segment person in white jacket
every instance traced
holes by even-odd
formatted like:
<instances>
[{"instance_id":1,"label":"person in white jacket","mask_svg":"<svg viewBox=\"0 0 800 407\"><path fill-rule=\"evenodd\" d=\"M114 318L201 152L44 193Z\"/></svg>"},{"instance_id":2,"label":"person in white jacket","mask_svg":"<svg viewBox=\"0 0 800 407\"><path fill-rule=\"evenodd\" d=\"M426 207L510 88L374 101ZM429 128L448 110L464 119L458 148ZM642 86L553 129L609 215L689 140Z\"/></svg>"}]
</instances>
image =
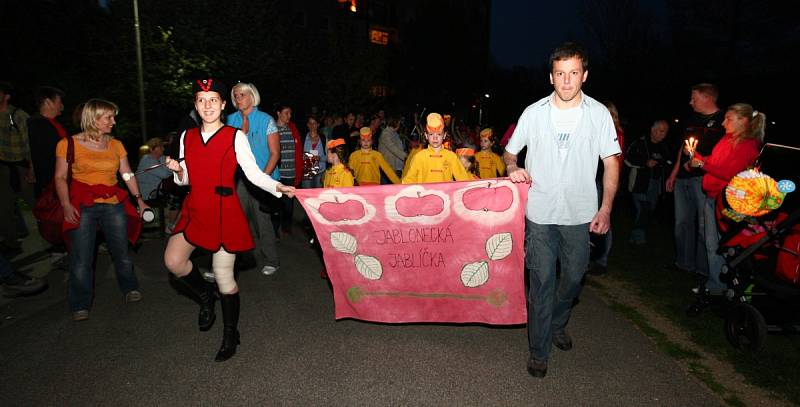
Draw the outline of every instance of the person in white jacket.
<instances>
[{"instance_id":1,"label":"person in white jacket","mask_svg":"<svg viewBox=\"0 0 800 407\"><path fill-rule=\"evenodd\" d=\"M378 144L379 146L378 150L383 155L386 160L395 171L398 176L401 176L404 165L407 155L401 137L398 132L402 118L398 115L391 115L387 121L387 127L381 132Z\"/></svg>"}]
</instances>

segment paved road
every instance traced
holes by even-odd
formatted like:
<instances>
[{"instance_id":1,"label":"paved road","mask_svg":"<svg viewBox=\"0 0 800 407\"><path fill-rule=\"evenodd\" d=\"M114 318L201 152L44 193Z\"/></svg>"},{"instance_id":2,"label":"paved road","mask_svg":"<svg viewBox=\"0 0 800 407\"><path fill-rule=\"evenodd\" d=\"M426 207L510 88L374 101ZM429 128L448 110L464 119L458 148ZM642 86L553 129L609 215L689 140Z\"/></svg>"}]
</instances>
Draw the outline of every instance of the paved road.
<instances>
[{"instance_id":1,"label":"paved road","mask_svg":"<svg viewBox=\"0 0 800 407\"><path fill-rule=\"evenodd\" d=\"M172 289L162 262L164 239L147 240L134 257L144 296L143 302L124 305L106 255L98 256L95 305L89 321L72 323L65 298L64 272L50 270L47 259L29 268L33 274L46 275L51 288L40 296L0 301L0 372L0 406L104 405L414 405L693 406L720 405L720 400L661 352L629 322L609 309L590 288L584 291L569 326L576 345L570 353L554 349L547 378L534 380L526 373L527 343L525 327L498 327L430 324L388 325L348 320L334 321L332 292L319 276L320 262L298 234L280 242L283 266L276 275L265 277L252 268L239 273L242 301L241 333L243 341L235 358L221 364L212 361L221 340L221 320L207 333L196 329L196 305ZM42 243L26 243L26 248L34 249Z\"/></svg>"}]
</instances>

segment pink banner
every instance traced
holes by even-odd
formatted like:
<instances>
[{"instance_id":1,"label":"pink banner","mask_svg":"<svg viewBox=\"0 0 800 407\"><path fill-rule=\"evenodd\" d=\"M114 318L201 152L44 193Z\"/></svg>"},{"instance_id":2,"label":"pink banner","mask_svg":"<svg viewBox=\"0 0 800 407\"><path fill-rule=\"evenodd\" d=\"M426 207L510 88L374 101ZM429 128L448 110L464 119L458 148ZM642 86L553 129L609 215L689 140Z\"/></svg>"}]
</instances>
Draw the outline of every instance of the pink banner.
<instances>
[{"instance_id":1,"label":"pink banner","mask_svg":"<svg viewBox=\"0 0 800 407\"><path fill-rule=\"evenodd\" d=\"M504 179L428 184L367 186L340 188L298 190L297 195L313 224L324 254L324 260L333 288L337 319L348 318L391 323L418 322L445 322L501 324L523 324L527 322L524 286L524 215L528 184L516 184Z\"/></svg>"}]
</instances>

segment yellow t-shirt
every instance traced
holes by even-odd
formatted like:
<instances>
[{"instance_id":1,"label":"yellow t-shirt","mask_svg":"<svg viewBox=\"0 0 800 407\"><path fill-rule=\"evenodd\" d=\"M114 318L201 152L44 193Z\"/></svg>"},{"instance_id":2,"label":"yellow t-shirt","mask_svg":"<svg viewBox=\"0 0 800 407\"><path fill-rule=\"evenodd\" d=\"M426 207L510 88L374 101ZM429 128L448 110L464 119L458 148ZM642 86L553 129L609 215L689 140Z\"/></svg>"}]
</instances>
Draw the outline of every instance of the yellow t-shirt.
<instances>
[{"instance_id":1,"label":"yellow t-shirt","mask_svg":"<svg viewBox=\"0 0 800 407\"><path fill-rule=\"evenodd\" d=\"M500 156L490 151L480 151L475 154L475 158L479 166L480 178L493 178L503 176L506 170L505 165Z\"/></svg>"},{"instance_id":2,"label":"yellow t-shirt","mask_svg":"<svg viewBox=\"0 0 800 407\"><path fill-rule=\"evenodd\" d=\"M103 151L97 151L89 149L83 146L75 139L74 146L75 160L72 166L72 176L74 180L90 185L97 185L99 184L111 186L118 184L117 173L119 169L121 159L127 156L126 150L121 142L115 139L111 139L108 144L108 148ZM55 153L57 158L61 158L66 160L68 141L64 138L58 142ZM94 202L100 203L118 203L116 196L108 199L99 199Z\"/></svg>"},{"instance_id":3,"label":"yellow t-shirt","mask_svg":"<svg viewBox=\"0 0 800 407\"><path fill-rule=\"evenodd\" d=\"M381 179L380 173L381 169L386 175L395 185L401 182L391 167L380 152L373 150L366 150L360 149L350 154L348 166L353 170L356 179L360 185L380 184Z\"/></svg>"},{"instance_id":4,"label":"yellow t-shirt","mask_svg":"<svg viewBox=\"0 0 800 407\"><path fill-rule=\"evenodd\" d=\"M345 168L343 164L339 164L332 167L327 168L323 181L323 188L336 187L350 187L354 186L354 178L352 173Z\"/></svg>"},{"instance_id":5,"label":"yellow t-shirt","mask_svg":"<svg viewBox=\"0 0 800 407\"><path fill-rule=\"evenodd\" d=\"M459 181L470 180L471 178L461 163L457 155L453 152L444 148L437 152L432 148L428 147L414 155L408 171L402 180L402 184L444 182L449 182L455 180Z\"/></svg>"}]
</instances>

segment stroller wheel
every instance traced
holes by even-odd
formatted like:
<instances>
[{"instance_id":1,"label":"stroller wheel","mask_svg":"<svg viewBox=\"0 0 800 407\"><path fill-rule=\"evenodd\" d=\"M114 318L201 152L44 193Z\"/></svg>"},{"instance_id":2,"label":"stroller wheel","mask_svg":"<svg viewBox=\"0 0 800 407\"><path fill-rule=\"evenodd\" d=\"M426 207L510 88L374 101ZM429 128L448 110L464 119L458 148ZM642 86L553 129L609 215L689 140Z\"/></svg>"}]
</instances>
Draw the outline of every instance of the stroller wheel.
<instances>
[{"instance_id":1,"label":"stroller wheel","mask_svg":"<svg viewBox=\"0 0 800 407\"><path fill-rule=\"evenodd\" d=\"M749 304L742 303L734 306L728 313L725 320L725 333L728 340L734 348L743 351L754 354L759 352L762 348L766 339L767 332L767 328L765 320L761 313L756 308Z\"/></svg>"}]
</instances>

